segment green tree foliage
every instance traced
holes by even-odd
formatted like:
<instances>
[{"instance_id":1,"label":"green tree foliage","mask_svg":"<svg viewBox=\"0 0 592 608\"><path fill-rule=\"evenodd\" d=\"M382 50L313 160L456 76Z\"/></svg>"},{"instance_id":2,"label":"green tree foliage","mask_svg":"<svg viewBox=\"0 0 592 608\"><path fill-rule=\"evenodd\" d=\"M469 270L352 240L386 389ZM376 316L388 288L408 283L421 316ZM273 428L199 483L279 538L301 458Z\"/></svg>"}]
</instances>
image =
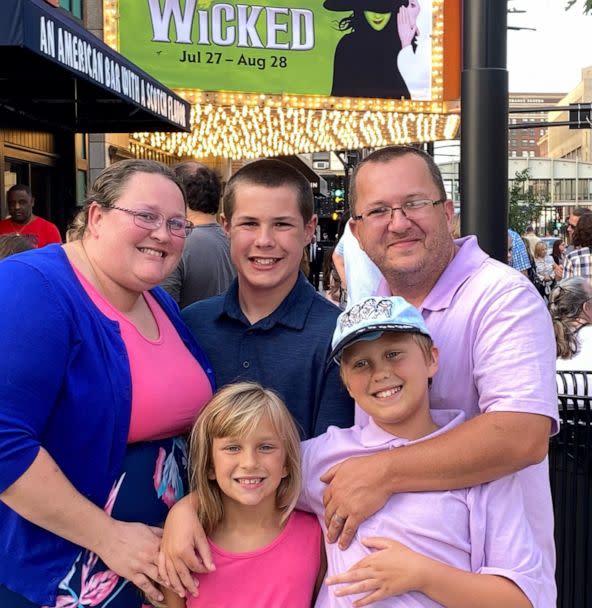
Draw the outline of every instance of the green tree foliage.
<instances>
[{"instance_id":1,"label":"green tree foliage","mask_svg":"<svg viewBox=\"0 0 592 608\"><path fill-rule=\"evenodd\" d=\"M585 0L583 8L584 14L589 14L592 10L592 0ZM578 0L567 0L566 10L568 10L577 3Z\"/></svg>"},{"instance_id":2,"label":"green tree foliage","mask_svg":"<svg viewBox=\"0 0 592 608\"><path fill-rule=\"evenodd\" d=\"M528 226L533 224L540 216L542 212L542 207L547 200L539 196L535 195L529 187L530 174L528 169L516 172L516 173L509 191L509 217L508 226L520 234L523 234Z\"/></svg>"}]
</instances>

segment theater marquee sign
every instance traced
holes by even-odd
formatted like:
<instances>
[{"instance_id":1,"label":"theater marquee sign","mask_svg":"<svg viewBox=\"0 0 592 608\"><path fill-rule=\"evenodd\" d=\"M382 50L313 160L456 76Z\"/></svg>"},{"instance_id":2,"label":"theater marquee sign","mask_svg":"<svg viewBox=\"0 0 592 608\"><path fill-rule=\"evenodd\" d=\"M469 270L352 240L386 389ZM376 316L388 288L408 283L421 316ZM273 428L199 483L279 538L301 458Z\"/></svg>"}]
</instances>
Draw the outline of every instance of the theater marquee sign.
<instances>
[{"instance_id":1,"label":"theater marquee sign","mask_svg":"<svg viewBox=\"0 0 592 608\"><path fill-rule=\"evenodd\" d=\"M218 2L203 0L138 0L119 2L118 40L120 52L173 88L209 91L240 91L254 93L425 100L441 100L459 98L456 90L450 96L445 90L442 71L444 4L443 0L377 0L372 3L372 11L366 10L368 3L357 0L291 0L251 2ZM434 50L438 54L440 66L433 62Z\"/></svg>"}]
</instances>

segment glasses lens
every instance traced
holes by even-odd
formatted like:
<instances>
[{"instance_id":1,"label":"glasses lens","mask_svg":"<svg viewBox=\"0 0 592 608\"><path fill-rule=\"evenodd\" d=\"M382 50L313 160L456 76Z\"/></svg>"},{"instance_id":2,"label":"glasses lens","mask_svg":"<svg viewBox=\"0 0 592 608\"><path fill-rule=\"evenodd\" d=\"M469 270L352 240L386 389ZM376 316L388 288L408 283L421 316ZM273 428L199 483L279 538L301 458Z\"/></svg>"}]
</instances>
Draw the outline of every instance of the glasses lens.
<instances>
[{"instance_id":1,"label":"glasses lens","mask_svg":"<svg viewBox=\"0 0 592 608\"><path fill-rule=\"evenodd\" d=\"M174 235L180 237L185 238L189 235L191 231L192 225L188 222L186 220L174 218L167 221L170 232Z\"/></svg>"},{"instance_id":2,"label":"glasses lens","mask_svg":"<svg viewBox=\"0 0 592 608\"><path fill-rule=\"evenodd\" d=\"M135 223L140 227L147 229L154 229L159 227L161 222L159 215L152 212L146 211L139 211L134 214Z\"/></svg>"}]
</instances>

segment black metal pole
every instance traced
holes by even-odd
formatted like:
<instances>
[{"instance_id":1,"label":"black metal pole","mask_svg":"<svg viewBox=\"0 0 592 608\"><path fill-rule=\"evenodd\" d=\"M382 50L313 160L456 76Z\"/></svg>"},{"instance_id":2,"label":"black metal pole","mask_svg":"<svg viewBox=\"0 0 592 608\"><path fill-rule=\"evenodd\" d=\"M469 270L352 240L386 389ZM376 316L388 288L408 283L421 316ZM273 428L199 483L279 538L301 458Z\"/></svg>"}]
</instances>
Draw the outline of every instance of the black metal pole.
<instances>
[{"instance_id":1,"label":"black metal pole","mask_svg":"<svg viewBox=\"0 0 592 608\"><path fill-rule=\"evenodd\" d=\"M507 40L507 0L463 0L463 68L461 82L461 156L460 177L461 199L461 234L476 234L481 248L494 258L505 262L507 258L508 174L508 81L506 44Z\"/></svg>"}]
</instances>

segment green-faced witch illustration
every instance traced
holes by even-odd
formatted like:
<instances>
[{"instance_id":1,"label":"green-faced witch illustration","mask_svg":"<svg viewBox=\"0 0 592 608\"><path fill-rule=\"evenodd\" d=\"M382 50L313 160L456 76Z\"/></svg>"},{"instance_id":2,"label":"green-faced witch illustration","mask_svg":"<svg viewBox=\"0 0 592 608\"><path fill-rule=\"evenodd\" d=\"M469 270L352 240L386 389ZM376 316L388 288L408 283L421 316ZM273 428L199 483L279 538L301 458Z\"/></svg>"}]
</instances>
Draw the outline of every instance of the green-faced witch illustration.
<instances>
[{"instance_id":1,"label":"green-faced witch illustration","mask_svg":"<svg viewBox=\"0 0 592 608\"><path fill-rule=\"evenodd\" d=\"M397 61L400 50L410 44L415 48L417 37L417 18L420 8L419 0L325 0L323 5L326 10L344 12L351 11L351 14L339 20L336 25L339 30L347 32L340 40L335 50L332 95L340 96L396 98L410 98L409 89L398 68Z\"/></svg>"}]
</instances>

